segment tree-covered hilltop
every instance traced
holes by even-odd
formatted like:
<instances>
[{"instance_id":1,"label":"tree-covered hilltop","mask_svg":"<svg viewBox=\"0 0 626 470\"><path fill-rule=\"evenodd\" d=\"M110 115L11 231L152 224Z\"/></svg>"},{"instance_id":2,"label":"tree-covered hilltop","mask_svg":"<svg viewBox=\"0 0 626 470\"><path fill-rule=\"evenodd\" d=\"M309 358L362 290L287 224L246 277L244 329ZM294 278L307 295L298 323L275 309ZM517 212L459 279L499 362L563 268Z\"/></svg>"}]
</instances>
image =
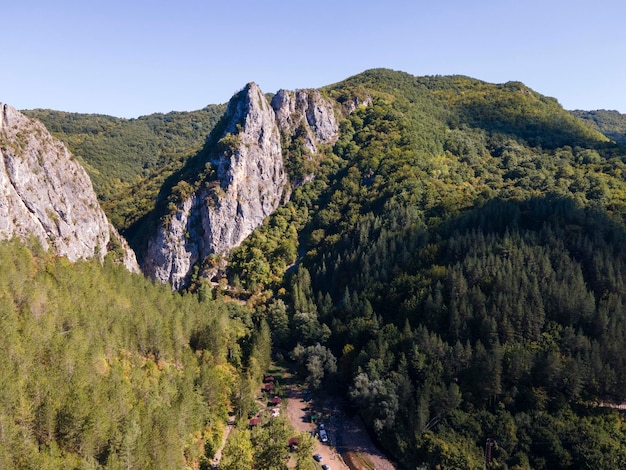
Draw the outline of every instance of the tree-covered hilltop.
<instances>
[{"instance_id":1,"label":"tree-covered hilltop","mask_svg":"<svg viewBox=\"0 0 626 470\"><path fill-rule=\"evenodd\" d=\"M39 246L28 247L17 241L0 243L0 328L2 335L0 352L0 467L21 469L98 468L114 469L139 468L208 468L215 451L221 443L230 409L246 417L254 399L253 391L268 364L270 347L267 335L249 310L233 302L214 300L205 290L196 295L173 293L168 286L157 285L107 260L102 266L98 261L70 263L65 259L46 254Z\"/></svg>"},{"instance_id":2,"label":"tree-covered hilltop","mask_svg":"<svg viewBox=\"0 0 626 470\"><path fill-rule=\"evenodd\" d=\"M123 119L105 115L72 113L39 109L23 111L27 116L40 120L54 136L65 143L74 156L80 159L88 172L105 211L118 230L122 231L152 209L160 187L168 176L183 166L187 159L196 154L204 145L206 138L225 110L225 105L210 105L194 112L172 112L165 114L157 113L133 119Z\"/></svg>"},{"instance_id":3,"label":"tree-covered hilltop","mask_svg":"<svg viewBox=\"0 0 626 470\"><path fill-rule=\"evenodd\" d=\"M289 203L275 214L232 255L231 280L247 289L275 288L280 296L265 307L275 343L291 349L304 376L314 385L341 389L386 449L407 468L484 468L486 442L490 442L490 468L618 468L625 465L625 422L618 413L599 408L597 404L626 402L626 370L624 360L626 244L624 175L626 150L560 107L555 100L541 96L518 83L492 85L465 77L416 77L386 70L371 70L322 90L343 105L372 97L371 104L359 107L342 122L340 139L321 163L313 181L295 190ZM282 285L276 268L298 262Z\"/></svg>"},{"instance_id":4,"label":"tree-covered hilltop","mask_svg":"<svg viewBox=\"0 0 626 470\"><path fill-rule=\"evenodd\" d=\"M602 110L588 111L576 110L571 112L575 116L591 123L601 132L618 143L622 144L626 144L626 115L620 113L614 110Z\"/></svg>"}]
</instances>

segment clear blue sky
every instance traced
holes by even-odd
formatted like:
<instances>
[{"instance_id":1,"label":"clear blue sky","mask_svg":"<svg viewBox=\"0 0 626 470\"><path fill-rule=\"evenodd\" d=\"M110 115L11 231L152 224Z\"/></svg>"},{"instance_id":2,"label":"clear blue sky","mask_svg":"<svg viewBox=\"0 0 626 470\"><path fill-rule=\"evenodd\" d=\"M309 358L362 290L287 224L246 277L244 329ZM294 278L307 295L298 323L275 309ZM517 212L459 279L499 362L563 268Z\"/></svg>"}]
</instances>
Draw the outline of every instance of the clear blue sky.
<instances>
[{"instance_id":1,"label":"clear blue sky","mask_svg":"<svg viewBox=\"0 0 626 470\"><path fill-rule=\"evenodd\" d=\"M132 117L158 112L197 110L208 104L224 103L248 82L255 81L266 92L328 85L370 68L384 67L419 75L463 74L490 82L521 81L542 94L555 97L567 109L615 109L626 114L626 2L622 0L476 0L345 0L292 1L268 0L215 1L211 0L21 0L4 2L0 14L0 101L22 109L41 108Z\"/></svg>"}]
</instances>

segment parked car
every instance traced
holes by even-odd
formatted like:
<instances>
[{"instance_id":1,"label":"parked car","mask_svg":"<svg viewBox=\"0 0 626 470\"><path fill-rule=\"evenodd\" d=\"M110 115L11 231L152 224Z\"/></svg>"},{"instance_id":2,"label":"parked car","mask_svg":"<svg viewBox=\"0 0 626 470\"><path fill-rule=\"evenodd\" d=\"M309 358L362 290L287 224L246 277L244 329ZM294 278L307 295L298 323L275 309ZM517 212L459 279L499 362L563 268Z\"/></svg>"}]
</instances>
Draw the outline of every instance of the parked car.
<instances>
[{"instance_id":1,"label":"parked car","mask_svg":"<svg viewBox=\"0 0 626 470\"><path fill-rule=\"evenodd\" d=\"M322 457L320 454L314 454L313 457L314 460L318 462L321 462L323 458Z\"/></svg>"},{"instance_id":2,"label":"parked car","mask_svg":"<svg viewBox=\"0 0 626 470\"><path fill-rule=\"evenodd\" d=\"M325 443L328 442L328 436L326 430L322 429L319 431L319 435L321 442Z\"/></svg>"},{"instance_id":3,"label":"parked car","mask_svg":"<svg viewBox=\"0 0 626 470\"><path fill-rule=\"evenodd\" d=\"M324 464L321 466L322 470L331 470L330 466L326 464Z\"/></svg>"}]
</instances>

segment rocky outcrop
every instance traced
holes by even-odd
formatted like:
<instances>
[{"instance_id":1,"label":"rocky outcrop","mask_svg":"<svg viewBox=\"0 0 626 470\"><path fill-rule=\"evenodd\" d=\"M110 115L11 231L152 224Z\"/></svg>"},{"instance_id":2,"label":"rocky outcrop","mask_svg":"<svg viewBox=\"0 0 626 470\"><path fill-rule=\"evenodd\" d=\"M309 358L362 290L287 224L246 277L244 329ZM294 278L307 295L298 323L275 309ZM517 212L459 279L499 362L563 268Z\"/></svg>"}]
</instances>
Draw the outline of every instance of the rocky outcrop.
<instances>
[{"instance_id":1,"label":"rocky outcrop","mask_svg":"<svg viewBox=\"0 0 626 470\"><path fill-rule=\"evenodd\" d=\"M198 261L214 253L223 254L239 244L277 208L281 201L286 181L281 151L280 134L272 108L258 86L252 83L230 101L224 118L225 126L220 136L215 136L219 141L208 158L218 180L200 185L200 189L180 202L175 213L168 216L148 245L144 266L144 271L155 279L170 283L176 289L185 285L191 268Z\"/></svg>"},{"instance_id":2,"label":"rocky outcrop","mask_svg":"<svg viewBox=\"0 0 626 470\"><path fill-rule=\"evenodd\" d=\"M322 98L319 90L302 90L294 91L280 90L274 97L271 104L275 112L278 124L283 134L290 135L300 128L305 132L305 146L310 153L317 153L317 144L334 143L338 135L338 126L332 104Z\"/></svg>"},{"instance_id":3,"label":"rocky outcrop","mask_svg":"<svg viewBox=\"0 0 626 470\"><path fill-rule=\"evenodd\" d=\"M357 109L362 106L365 107L369 106L372 103L373 99L371 95L367 95L361 96L355 95L350 98L343 101L342 106L343 112L346 116L351 114Z\"/></svg>"},{"instance_id":4,"label":"rocky outcrop","mask_svg":"<svg viewBox=\"0 0 626 470\"><path fill-rule=\"evenodd\" d=\"M236 100L229 116L230 125L226 129L227 134L234 137L228 148L216 155L212 162L217 169L217 177L223 192L215 199L207 199L208 194L202 194L202 200L208 202L206 210L202 212L202 226L210 252L223 253L236 246L257 227L279 206L287 180L284 170L279 132L273 111L260 89L254 84L249 84L244 91L244 96ZM237 131L239 123L241 131Z\"/></svg>"},{"instance_id":5,"label":"rocky outcrop","mask_svg":"<svg viewBox=\"0 0 626 470\"><path fill-rule=\"evenodd\" d=\"M274 98L271 105L256 84L250 83L230 101L218 135L213 135L210 140L217 143L209 151L208 161L214 171L215 180L193 184L197 189L177 204L176 211L165 216L156 233L149 242L143 265L144 272L155 279L169 283L176 289L185 286L194 265L212 254L225 254L238 245L274 211L284 199L287 186L281 143L281 132L286 135L303 126L308 137L307 141L310 152L316 152L318 144L333 142L337 137L338 129L331 104L326 102L317 91L279 92Z\"/></svg>"},{"instance_id":6,"label":"rocky outcrop","mask_svg":"<svg viewBox=\"0 0 626 470\"><path fill-rule=\"evenodd\" d=\"M35 236L46 249L51 249L73 261L80 259L95 257L103 259L111 246L115 246L128 270L138 272L139 268L134 254L125 241L110 224L100 207L89 177L80 164L72 157L63 144L53 138L42 124L28 118L10 106L0 103L0 238Z\"/></svg>"}]
</instances>

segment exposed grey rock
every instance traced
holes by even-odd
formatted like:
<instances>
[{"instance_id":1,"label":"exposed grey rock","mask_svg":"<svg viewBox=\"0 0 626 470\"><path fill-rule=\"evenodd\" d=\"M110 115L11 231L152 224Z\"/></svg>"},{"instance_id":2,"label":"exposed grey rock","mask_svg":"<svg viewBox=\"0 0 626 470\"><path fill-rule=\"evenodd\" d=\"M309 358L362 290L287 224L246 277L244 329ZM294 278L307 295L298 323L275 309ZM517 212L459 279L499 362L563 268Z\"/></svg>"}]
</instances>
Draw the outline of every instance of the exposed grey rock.
<instances>
[{"instance_id":1,"label":"exposed grey rock","mask_svg":"<svg viewBox=\"0 0 626 470\"><path fill-rule=\"evenodd\" d=\"M155 279L172 284L173 288L178 289L184 286L194 263L214 253L223 254L239 244L277 208L280 203L286 182L281 152L280 135L273 110L257 85L252 83L230 101L225 117L227 122L217 149L210 159L218 180L214 185L206 185L180 203L175 214L169 216L158 229L156 236L149 241L143 270Z\"/></svg>"},{"instance_id":2,"label":"exposed grey rock","mask_svg":"<svg viewBox=\"0 0 626 470\"><path fill-rule=\"evenodd\" d=\"M213 254L225 254L238 245L276 209L284 198L288 182L285 174L281 144L281 133L291 134L302 124L307 130L309 150L316 153L319 143L332 143L337 138L338 130L332 105L324 100L316 89L294 92L280 91L274 98L271 105L256 84L250 83L230 101L225 116L226 122L221 135L216 136L220 143L209 158L218 180L199 185L199 189L178 204L176 212L165 217L156 233L149 242L143 266L145 273L158 280L170 283L175 290L187 285L193 265Z\"/></svg>"},{"instance_id":3,"label":"exposed grey rock","mask_svg":"<svg viewBox=\"0 0 626 470\"><path fill-rule=\"evenodd\" d=\"M10 106L0 102L0 237L5 238L35 236L46 249L51 249L73 261L83 258L97 257L103 259L112 240L122 247L125 266L132 271L139 272L134 253L108 221L98 202L89 177L83 168L70 154L62 143L54 139L42 124L25 116Z\"/></svg>"},{"instance_id":4,"label":"exposed grey rock","mask_svg":"<svg viewBox=\"0 0 626 470\"><path fill-rule=\"evenodd\" d=\"M216 199L205 191L201 192L200 198L206 210L202 211L202 226L209 251L213 253L224 253L238 245L279 206L287 180L284 170L279 132L273 110L256 84L249 84L245 90L245 98L237 100L230 116L230 125L226 131L237 136L238 146L227 152L215 156L211 162L217 167L217 175L224 194ZM243 123L238 134L236 127L236 123Z\"/></svg>"},{"instance_id":5,"label":"exposed grey rock","mask_svg":"<svg viewBox=\"0 0 626 470\"><path fill-rule=\"evenodd\" d=\"M194 195L182 202L175 213L169 220L158 227L156 234L149 242L146 256L144 262L143 269L146 274L157 280L170 283L175 290L184 286L193 265L198 261L200 256L206 254L203 234L198 232L198 222L201 218L199 211L198 198Z\"/></svg>"},{"instance_id":6,"label":"exposed grey rock","mask_svg":"<svg viewBox=\"0 0 626 470\"><path fill-rule=\"evenodd\" d=\"M373 100L371 95L367 95L364 97L354 96L350 99L343 102L343 108L345 115L352 114L358 107L362 106L366 107L370 105Z\"/></svg>"},{"instance_id":7,"label":"exposed grey rock","mask_svg":"<svg viewBox=\"0 0 626 470\"><path fill-rule=\"evenodd\" d=\"M318 90L311 89L294 91L281 90L272 98L272 103L281 132L288 135L294 133L301 125L306 133L305 146L310 153L317 153L317 143L334 143L338 135L338 126L335 116L333 107L331 103L323 99Z\"/></svg>"}]
</instances>

